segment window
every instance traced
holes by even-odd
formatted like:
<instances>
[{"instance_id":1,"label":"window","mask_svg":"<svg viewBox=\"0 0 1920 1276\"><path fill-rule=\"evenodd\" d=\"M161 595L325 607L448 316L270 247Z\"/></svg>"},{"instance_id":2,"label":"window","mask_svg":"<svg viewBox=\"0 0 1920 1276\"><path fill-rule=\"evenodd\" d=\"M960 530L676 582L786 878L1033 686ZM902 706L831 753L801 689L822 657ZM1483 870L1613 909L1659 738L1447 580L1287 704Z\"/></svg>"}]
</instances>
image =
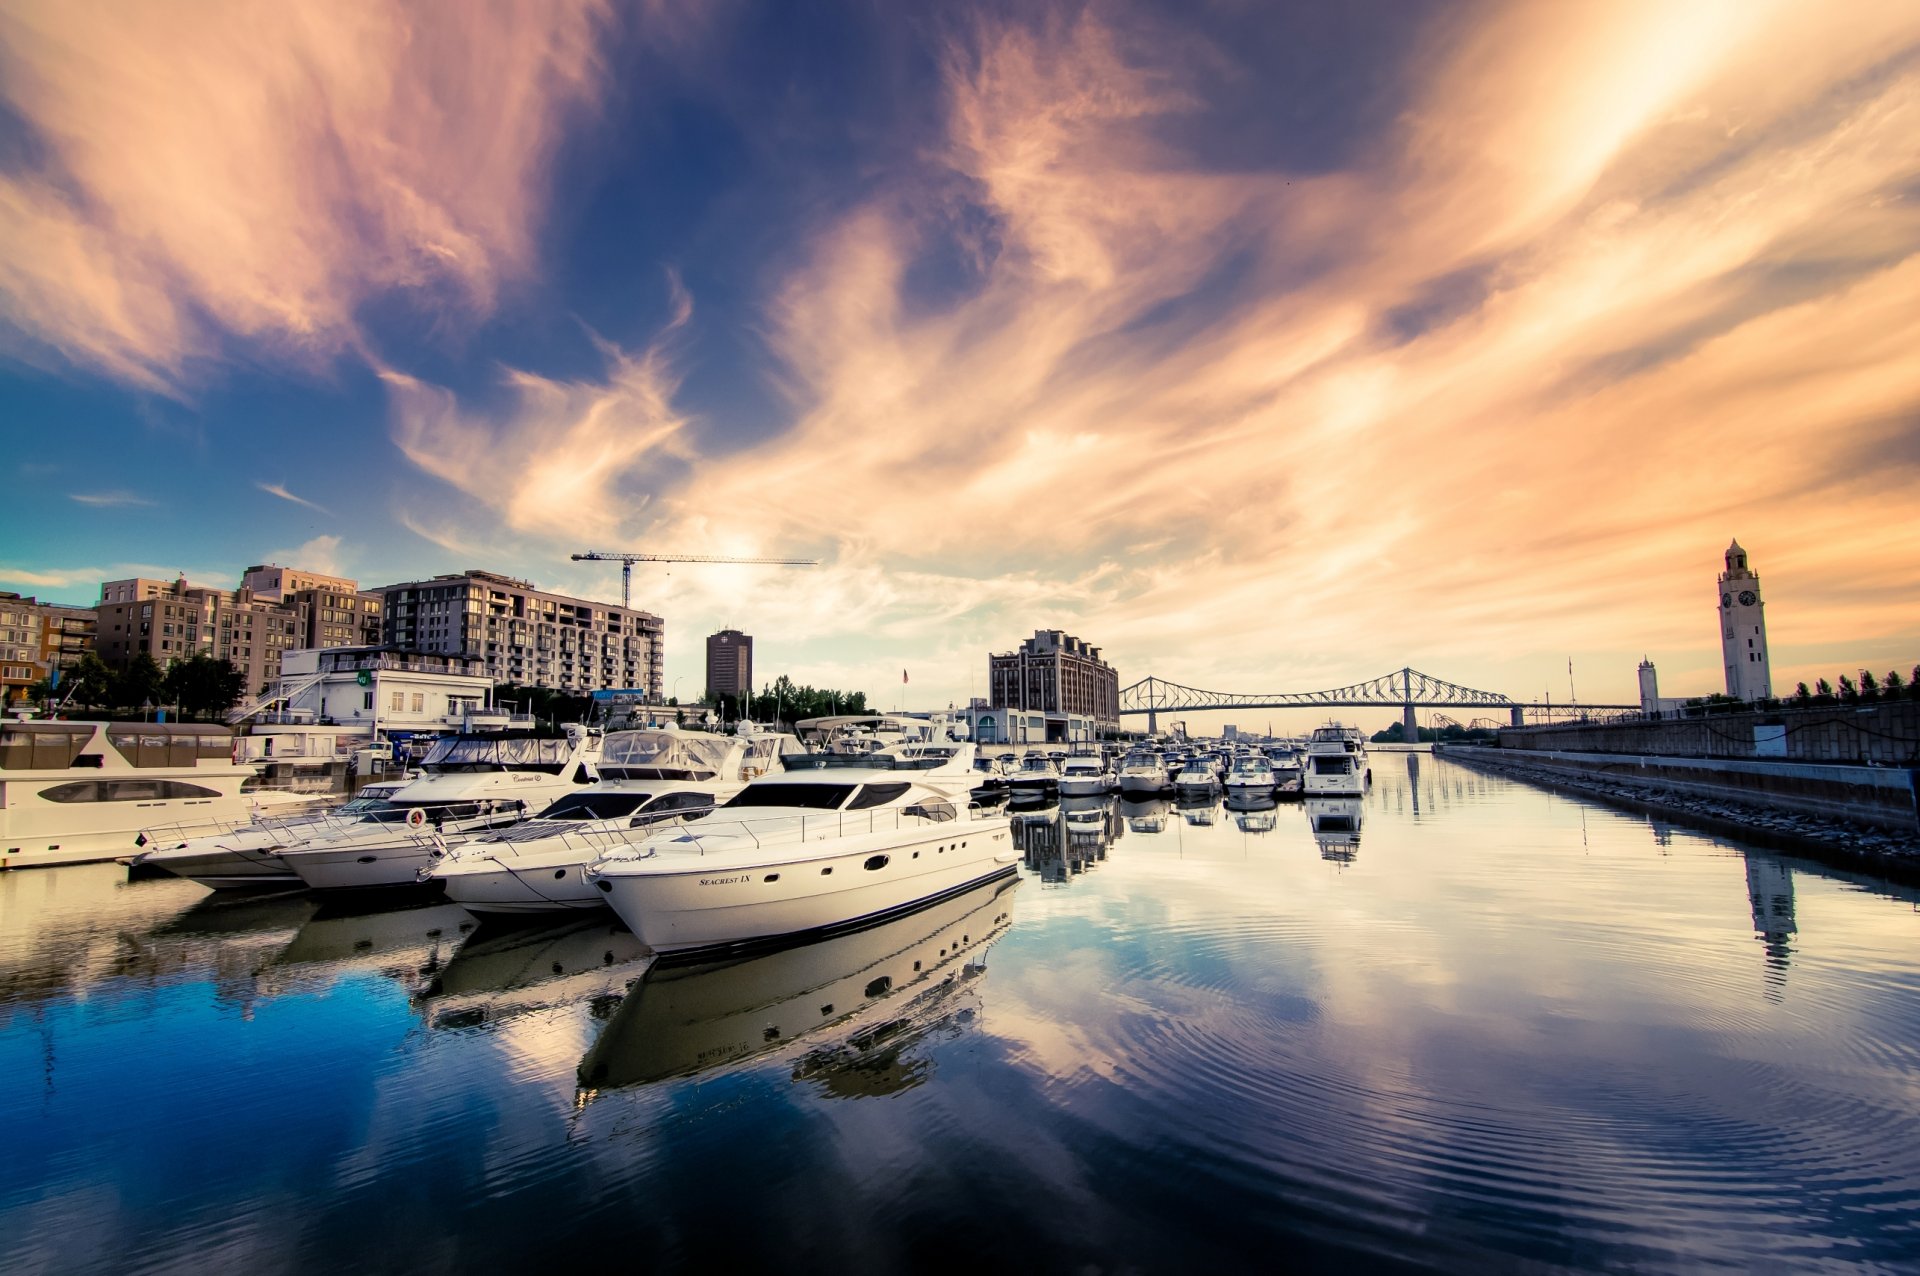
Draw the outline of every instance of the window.
<instances>
[{"instance_id":1,"label":"window","mask_svg":"<svg viewBox=\"0 0 1920 1276\"><path fill-rule=\"evenodd\" d=\"M416 714L424 711L424 693L412 693L411 698L411 711Z\"/></svg>"},{"instance_id":2,"label":"window","mask_svg":"<svg viewBox=\"0 0 1920 1276\"><path fill-rule=\"evenodd\" d=\"M911 786L904 782L868 783L848 806L849 810L867 809L887 805L906 793Z\"/></svg>"},{"instance_id":3,"label":"window","mask_svg":"<svg viewBox=\"0 0 1920 1276\"><path fill-rule=\"evenodd\" d=\"M403 712L405 707L405 692L394 691L390 695L390 712Z\"/></svg>"},{"instance_id":4,"label":"window","mask_svg":"<svg viewBox=\"0 0 1920 1276\"><path fill-rule=\"evenodd\" d=\"M50 802L75 803L109 801L147 801L196 798L216 798L221 795L216 790L180 781L158 780L103 780L71 782L40 791L40 796Z\"/></svg>"},{"instance_id":5,"label":"window","mask_svg":"<svg viewBox=\"0 0 1920 1276\"><path fill-rule=\"evenodd\" d=\"M363 694L363 709L371 711L374 703L374 692L368 691Z\"/></svg>"}]
</instances>

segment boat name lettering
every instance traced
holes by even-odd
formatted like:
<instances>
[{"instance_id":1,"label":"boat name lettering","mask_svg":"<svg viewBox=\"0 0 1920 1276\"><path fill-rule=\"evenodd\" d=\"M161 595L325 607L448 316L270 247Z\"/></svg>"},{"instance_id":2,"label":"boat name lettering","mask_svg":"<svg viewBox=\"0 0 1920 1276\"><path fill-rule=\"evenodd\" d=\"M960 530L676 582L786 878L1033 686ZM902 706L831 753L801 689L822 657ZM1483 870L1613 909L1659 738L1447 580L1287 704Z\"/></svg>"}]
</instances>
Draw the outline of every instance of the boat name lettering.
<instances>
[{"instance_id":1,"label":"boat name lettering","mask_svg":"<svg viewBox=\"0 0 1920 1276\"><path fill-rule=\"evenodd\" d=\"M745 874L724 877L699 879L702 886L744 883L749 880L750 875Z\"/></svg>"}]
</instances>

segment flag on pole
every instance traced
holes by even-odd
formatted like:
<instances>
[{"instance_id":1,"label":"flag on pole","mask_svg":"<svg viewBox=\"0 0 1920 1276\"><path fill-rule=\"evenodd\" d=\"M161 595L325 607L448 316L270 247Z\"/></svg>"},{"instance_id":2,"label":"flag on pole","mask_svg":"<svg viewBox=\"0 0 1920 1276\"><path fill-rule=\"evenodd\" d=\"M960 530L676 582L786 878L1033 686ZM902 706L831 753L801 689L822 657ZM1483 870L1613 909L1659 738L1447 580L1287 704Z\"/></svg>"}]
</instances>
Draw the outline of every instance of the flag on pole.
<instances>
[{"instance_id":1,"label":"flag on pole","mask_svg":"<svg viewBox=\"0 0 1920 1276\"><path fill-rule=\"evenodd\" d=\"M907 670L903 668L902 679L904 684L909 682Z\"/></svg>"}]
</instances>

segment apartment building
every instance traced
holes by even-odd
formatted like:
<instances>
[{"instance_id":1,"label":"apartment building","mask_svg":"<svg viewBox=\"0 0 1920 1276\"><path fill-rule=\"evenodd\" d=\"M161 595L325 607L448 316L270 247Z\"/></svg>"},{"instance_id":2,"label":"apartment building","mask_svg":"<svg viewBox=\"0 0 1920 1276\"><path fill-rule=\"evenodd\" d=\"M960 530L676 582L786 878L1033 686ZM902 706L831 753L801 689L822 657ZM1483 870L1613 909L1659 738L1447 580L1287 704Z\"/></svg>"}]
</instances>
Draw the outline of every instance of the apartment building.
<instances>
[{"instance_id":1,"label":"apartment building","mask_svg":"<svg viewBox=\"0 0 1920 1276\"><path fill-rule=\"evenodd\" d=\"M25 698L32 685L49 677L53 670L70 666L94 646L96 616L92 609L41 602L35 598L0 590L0 705Z\"/></svg>"},{"instance_id":2,"label":"apartment building","mask_svg":"<svg viewBox=\"0 0 1920 1276\"><path fill-rule=\"evenodd\" d=\"M246 696L262 695L278 675L283 651L301 646L303 620L297 605L259 599L246 587L230 591L190 584L183 577L171 582L140 578L102 583L102 602L94 609L98 617L96 647L108 664L124 665L144 650L162 667L198 655L227 660L243 674Z\"/></svg>"},{"instance_id":3,"label":"apartment building","mask_svg":"<svg viewBox=\"0 0 1920 1276\"><path fill-rule=\"evenodd\" d=\"M991 708L1033 710L1053 715L1092 717L1101 729L1116 730L1119 724L1118 673L1101 658L1101 649L1058 630L1039 630L1015 651L989 656L989 687Z\"/></svg>"},{"instance_id":4,"label":"apartment building","mask_svg":"<svg viewBox=\"0 0 1920 1276\"><path fill-rule=\"evenodd\" d=\"M651 613L538 590L529 582L485 571L473 570L383 587L383 645L413 651L478 656L492 680L578 693L609 689L641 690L655 703L661 698L664 621Z\"/></svg>"}]
</instances>

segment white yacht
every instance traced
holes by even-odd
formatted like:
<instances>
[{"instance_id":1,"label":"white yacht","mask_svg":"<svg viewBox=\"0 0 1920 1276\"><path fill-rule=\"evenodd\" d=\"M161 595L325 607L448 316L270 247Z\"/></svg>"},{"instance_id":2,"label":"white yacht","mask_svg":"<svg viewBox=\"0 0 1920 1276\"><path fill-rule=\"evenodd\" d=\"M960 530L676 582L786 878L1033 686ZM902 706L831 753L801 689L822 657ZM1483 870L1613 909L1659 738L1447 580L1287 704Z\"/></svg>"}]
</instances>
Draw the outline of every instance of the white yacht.
<instances>
[{"instance_id":1,"label":"white yacht","mask_svg":"<svg viewBox=\"0 0 1920 1276\"><path fill-rule=\"evenodd\" d=\"M1075 755L1064 760L1058 781L1058 791L1062 797L1102 796L1110 792L1116 787L1116 777L1101 756Z\"/></svg>"},{"instance_id":2,"label":"white yacht","mask_svg":"<svg viewBox=\"0 0 1920 1276\"><path fill-rule=\"evenodd\" d=\"M565 794L595 783L600 734L572 724L559 736L514 732L463 733L438 740L421 764L422 774L391 797L392 809L373 813L339 831L277 853L308 886L317 889L359 889L417 884L419 870L434 861L434 852L473 835L519 822Z\"/></svg>"},{"instance_id":3,"label":"white yacht","mask_svg":"<svg viewBox=\"0 0 1920 1276\"><path fill-rule=\"evenodd\" d=\"M615 731L604 738L598 768L602 782L562 798L524 823L482 834L435 856L420 872L420 880L438 879L449 897L476 914L518 914L605 910L605 897L585 879L591 862L648 835L659 824L701 818L752 780L781 771L799 747L793 737L767 732L732 737L666 730Z\"/></svg>"},{"instance_id":4,"label":"white yacht","mask_svg":"<svg viewBox=\"0 0 1920 1276\"><path fill-rule=\"evenodd\" d=\"M1272 765L1264 755L1249 753L1236 758L1226 778L1225 786L1229 795L1256 793L1270 795L1274 790L1276 782Z\"/></svg>"},{"instance_id":5,"label":"white yacht","mask_svg":"<svg viewBox=\"0 0 1920 1276\"><path fill-rule=\"evenodd\" d=\"M1364 738L1357 729L1336 722L1314 729L1308 743L1302 788L1308 796L1319 794L1362 794L1372 778Z\"/></svg>"},{"instance_id":6,"label":"white yacht","mask_svg":"<svg viewBox=\"0 0 1920 1276\"><path fill-rule=\"evenodd\" d=\"M1139 752L1128 756L1123 762L1118 775L1118 785L1122 794L1137 795L1159 795L1172 787L1167 765L1157 753Z\"/></svg>"},{"instance_id":7,"label":"white yacht","mask_svg":"<svg viewBox=\"0 0 1920 1276\"><path fill-rule=\"evenodd\" d=\"M1040 752L1030 752L1023 758L1019 769L1009 777L1009 787L1014 797L1035 797L1057 792L1062 772L1053 756Z\"/></svg>"},{"instance_id":8,"label":"white yacht","mask_svg":"<svg viewBox=\"0 0 1920 1276\"><path fill-rule=\"evenodd\" d=\"M242 790L257 775L254 767L232 761L233 737L228 728L218 725L16 721L0 724L0 869L61 865L117 859L138 853L141 830L161 824L213 830L249 819L256 809L305 810L314 801L310 796Z\"/></svg>"},{"instance_id":9,"label":"white yacht","mask_svg":"<svg viewBox=\"0 0 1920 1276\"><path fill-rule=\"evenodd\" d=\"M1178 794L1190 796L1209 795L1214 793L1217 782L1216 772L1210 759L1206 758L1191 759L1180 769L1173 783Z\"/></svg>"},{"instance_id":10,"label":"white yacht","mask_svg":"<svg viewBox=\"0 0 1920 1276\"><path fill-rule=\"evenodd\" d=\"M1013 870L1018 857L1005 818L980 818L976 809L956 805L947 790L922 783L916 774L891 769L832 767L773 776L753 782L708 817L599 860L588 877L642 942L659 953L734 946L835 930L884 917Z\"/></svg>"},{"instance_id":11,"label":"white yacht","mask_svg":"<svg viewBox=\"0 0 1920 1276\"><path fill-rule=\"evenodd\" d=\"M149 829L143 832L147 849L132 859L131 866L159 870L197 882L212 889L297 888L304 884L276 852L312 839L337 833L371 813L393 809L392 797L409 782L398 780L365 784L346 803L329 809L282 818L262 817L223 831L200 832L190 829Z\"/></svg>"}]
</instances>

